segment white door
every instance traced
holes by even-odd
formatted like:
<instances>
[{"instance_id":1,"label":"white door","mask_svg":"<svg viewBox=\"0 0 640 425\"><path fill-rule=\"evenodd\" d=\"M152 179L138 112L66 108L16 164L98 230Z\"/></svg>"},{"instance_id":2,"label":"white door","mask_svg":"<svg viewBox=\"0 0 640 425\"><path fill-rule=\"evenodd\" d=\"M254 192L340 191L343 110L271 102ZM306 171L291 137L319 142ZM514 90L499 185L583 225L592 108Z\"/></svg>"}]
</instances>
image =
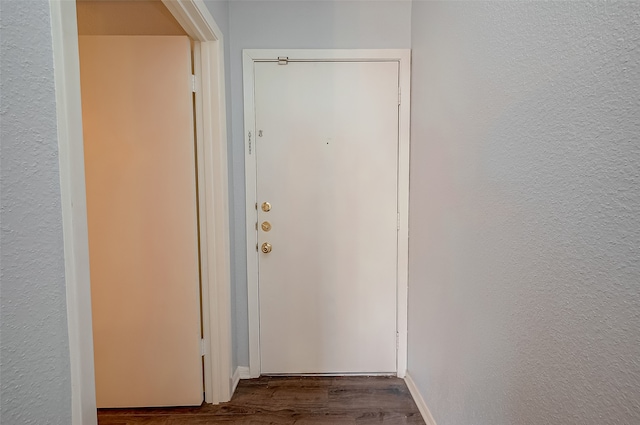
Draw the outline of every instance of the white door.
<instances>
[{"instance_id":1,"label":"white door","mask_svg":"<svg viewBox=\"0 0 640 425\"><path fill-rule=\"evenodd\" d=\"M255 91L258 222L260 335L261 371L266 374L283 373L392 373L396 370L397 175L398 149L398 62L290 62L286 65L258 61L255 65Z\"/></svg>"},{"instance_id":2,"label":"white door","mask_svg":"<svg viewBox=\"0 0 640 425\"><path fill-rule=\"evenodd\" d=\"M97 407L115 407L199 405L203 398L197 229L195 164L190 41L186 36L80 36L79 40L86 179Z\"/></svg>"}]
</instances>

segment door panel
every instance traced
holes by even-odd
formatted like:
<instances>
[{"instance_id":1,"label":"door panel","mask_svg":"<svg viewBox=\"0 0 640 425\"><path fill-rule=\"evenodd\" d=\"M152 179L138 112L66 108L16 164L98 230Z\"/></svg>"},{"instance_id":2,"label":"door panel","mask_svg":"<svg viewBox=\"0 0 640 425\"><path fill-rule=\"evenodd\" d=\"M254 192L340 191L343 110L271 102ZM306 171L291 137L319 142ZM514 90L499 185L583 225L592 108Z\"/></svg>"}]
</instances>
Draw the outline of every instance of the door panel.
<instances>
[{"instance_id":1,"label":"door panel","mask_svg":"<svg viewBox=\"0 0 640 425\"><path fill-rule=\"evenodd\" d=\"M191 62L189 39L185 36L81 36L79 40L86 176L97 402L99 407L201 405L203 394L200 343L200 311L197 239L195 168L192 95L190 86Z\"/></svg>"},{"instance_id":2,"label":"door panel","mask_svg":"<svg viewBox=\"0 0 640 425\"><path fill-rule=\"evenodd\" d=\"M271 243L273 252L259 254L260 345L262 373L353 373L396 372L397 170L398 128L398 62L290 62L285 66L270 62L255 63L256 145L259 244ZM267 232L260 227L267 220L273 228ZM265 212L260 206L269 201L272 210Z\"/></svg>"}]
</instances>

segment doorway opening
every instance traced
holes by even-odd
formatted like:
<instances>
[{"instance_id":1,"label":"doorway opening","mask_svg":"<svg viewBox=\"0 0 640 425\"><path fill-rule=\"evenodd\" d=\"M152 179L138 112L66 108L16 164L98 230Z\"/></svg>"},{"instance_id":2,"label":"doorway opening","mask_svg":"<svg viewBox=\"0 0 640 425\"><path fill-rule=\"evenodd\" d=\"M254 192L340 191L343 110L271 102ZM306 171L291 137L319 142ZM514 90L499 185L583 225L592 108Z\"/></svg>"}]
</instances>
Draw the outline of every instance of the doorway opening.
<instances>
[{"instance_id":1,"label":"doorway opening","mask_svg":"<svg viewBox=\"0 0 640 425\"><path fill-rule=\"evenodd\" d=\"M77 5L90 267L97 407L101 408L197 405L202 404L204 392L201 345L202 331L199 272L198 211L193 90L192 41L160 1L131 2L77 1Z\"/></svg>"},{"instance_id":2,"label":"doorway opening","mask_svg":"<svg viewBox=\"0 0 640 425\"><path fill-rule=\"evenodd\" d=\"M205 373L206 401L215 403L227 400L230 396L230 324L227 174L223 51L222 34L203 3L195 0L162 1L173 17L194 41L194 67L199 70L201 80L196 82L196 123L198 162L200 227L202 274L202 323L204 330ZM65 252L65 262L71 366L73 424L96 423L96 410L93 353L89 261L83 143L76 5L73 1L51 0L58 127Z\"/></svg>"}]
</instances>

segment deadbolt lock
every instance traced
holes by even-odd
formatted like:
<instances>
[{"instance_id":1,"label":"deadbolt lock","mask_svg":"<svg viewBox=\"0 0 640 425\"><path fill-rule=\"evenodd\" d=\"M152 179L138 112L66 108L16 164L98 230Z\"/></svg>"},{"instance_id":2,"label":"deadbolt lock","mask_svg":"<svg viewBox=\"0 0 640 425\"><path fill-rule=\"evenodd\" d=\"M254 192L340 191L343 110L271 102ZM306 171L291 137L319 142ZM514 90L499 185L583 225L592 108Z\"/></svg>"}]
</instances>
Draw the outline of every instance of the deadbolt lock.
<instances>
[{"instance_id":1,"label":"deadbolt lock","mask_svg":"<svg viewBox=\"0 0 640 425\"><path fill-rule=\"evenodd\" d=\"M261 227L264 232L268 232L270 231L272 227L270 223L268 221L264 221L261 225Z\"/></svg>"},{"instance_id":2,"label":"deadbolt lock","mask_svg":"<svg viewBox=\"0 0 640 425\"><path fill-rule=\"evenodd\" d=\"M271 206L269 202L263 202L261 206L262 210L265 212L269 212L271 210Z\"/></svg>"},{"instance_id":3,"label":"deadbolt lock","mask_svg":"<svg viewBox=\"0 0 640 425\"><path fill-rule=\"evenodd\" d=\"M261 248L262 252L266 254L271 252L272 250L272 245L269 243L266 242L262 244Z\"/></svg>"}]
</instances>

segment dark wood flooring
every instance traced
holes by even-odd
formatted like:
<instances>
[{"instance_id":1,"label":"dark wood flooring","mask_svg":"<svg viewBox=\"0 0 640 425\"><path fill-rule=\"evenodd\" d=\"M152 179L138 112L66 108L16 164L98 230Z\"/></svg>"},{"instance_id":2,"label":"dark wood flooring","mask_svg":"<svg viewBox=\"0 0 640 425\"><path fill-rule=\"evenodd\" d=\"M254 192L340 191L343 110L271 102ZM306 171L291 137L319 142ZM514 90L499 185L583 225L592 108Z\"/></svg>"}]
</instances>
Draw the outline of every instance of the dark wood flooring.
<instances>
[{"instance_id":1,"label":"dark wood flooring","mask_svg":"<svg viewBox=\"0 0 640 425\"><path fill-rule=\"evenodd\" d=\"M258 379L241 380L231 401L217 405L205 404L195 407L121 409L98 409L98 425L139 425L143 424L170 425L240 424L244 425L287 424L305 425L310 424L331 425L396 424L421 425L425 424L403 380L395 377L262 377Z\"/></svg>"}]
</instances>

